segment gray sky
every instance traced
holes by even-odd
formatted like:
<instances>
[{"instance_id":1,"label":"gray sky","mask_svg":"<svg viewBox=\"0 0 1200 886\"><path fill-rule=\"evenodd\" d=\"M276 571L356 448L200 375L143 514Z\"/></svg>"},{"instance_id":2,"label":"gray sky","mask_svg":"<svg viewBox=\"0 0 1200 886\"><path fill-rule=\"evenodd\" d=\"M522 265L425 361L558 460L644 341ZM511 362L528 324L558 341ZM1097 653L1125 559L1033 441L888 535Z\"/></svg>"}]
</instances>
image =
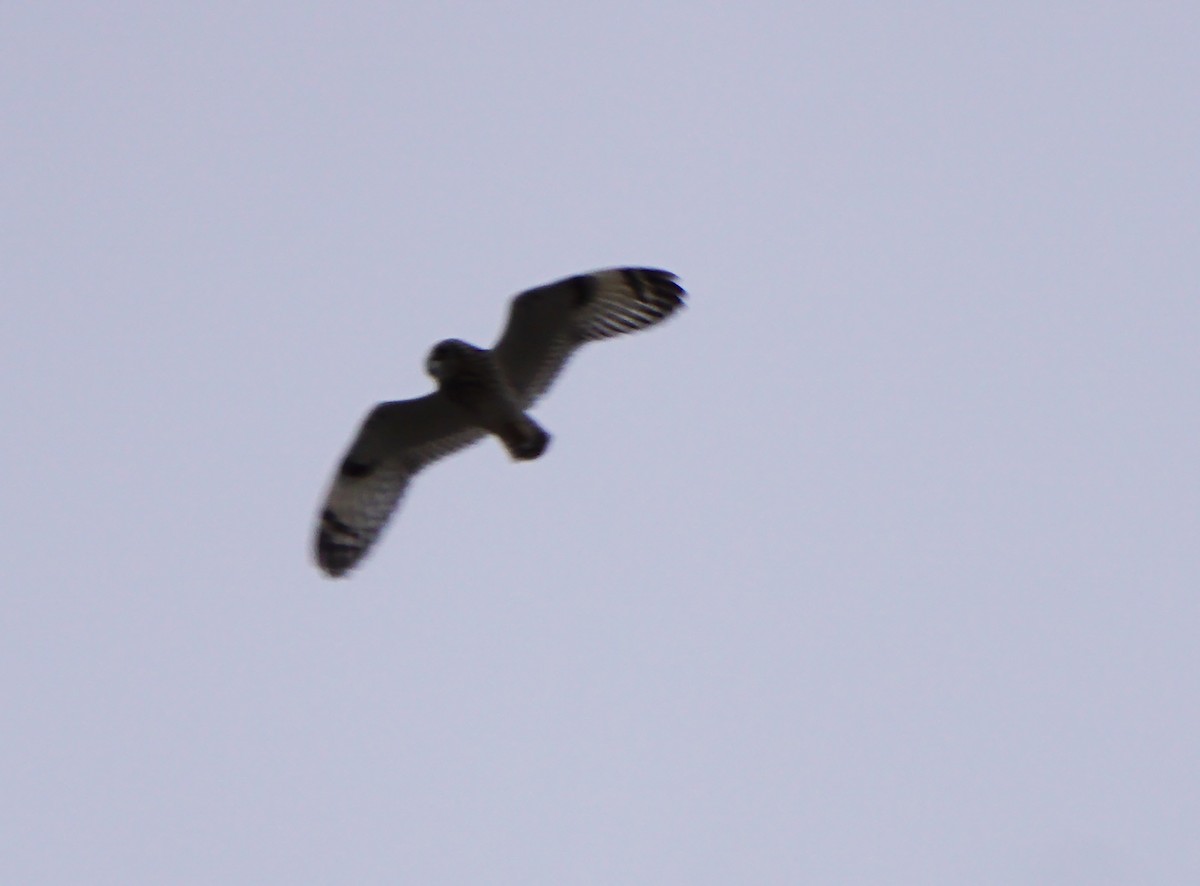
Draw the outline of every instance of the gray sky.
<instances>
[{"instance_id":1,"label":"gray sky","mask_svg":"<svg viewBox=\"0 0 1200 886\"><path fill-rule=\"evenodd\" d=\"M15 883L498 883L1179 884L1200 882L1200 545L1200 298L1200 13L1187 3L699 4L63 3L7 3L0 12L1 292L3 599L0 644L0 881ZM692 293L689 308L662 328L583 351L535 415L556 437L544 459L515 467L492 440L421 475L379 549L348 582L322 579L309 555L314 514L332 468L371 403L425 393L424 353L446 335L490 344L517 290L611 264L652 264L678 272Z\"/></svg>"}]
</instances>

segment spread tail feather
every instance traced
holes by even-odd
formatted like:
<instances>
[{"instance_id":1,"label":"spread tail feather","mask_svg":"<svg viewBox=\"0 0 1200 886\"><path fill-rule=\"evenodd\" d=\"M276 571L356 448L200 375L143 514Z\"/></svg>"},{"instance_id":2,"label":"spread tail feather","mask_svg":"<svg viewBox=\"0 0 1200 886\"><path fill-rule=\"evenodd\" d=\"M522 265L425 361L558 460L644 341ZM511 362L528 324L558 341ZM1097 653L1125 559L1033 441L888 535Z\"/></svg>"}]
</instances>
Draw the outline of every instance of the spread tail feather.
<instances>
[{"instance_id":1,"label":"spread tail feather","mask_svg":"<svg viewBox=\"0 0 1200 886\"><path fill-rule=\"evenodd\" d=\"M522 415L519 419L506 423L500 429L499 436L513 460L530 460L538 458L545 450L550 440L550 435L534 421L527 416Z\"/></svg>"}]
</instances>

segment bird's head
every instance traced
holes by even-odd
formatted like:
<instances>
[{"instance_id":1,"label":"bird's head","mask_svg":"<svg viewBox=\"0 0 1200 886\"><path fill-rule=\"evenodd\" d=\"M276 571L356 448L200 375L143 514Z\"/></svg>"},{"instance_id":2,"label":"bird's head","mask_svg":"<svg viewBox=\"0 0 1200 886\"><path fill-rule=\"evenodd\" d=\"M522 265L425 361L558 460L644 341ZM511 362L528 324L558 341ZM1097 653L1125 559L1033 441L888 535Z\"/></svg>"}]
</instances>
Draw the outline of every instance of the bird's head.
<instances>
[{"instance_id":1,"label":"bird's head","mask_svg":"<svg viewBox=\"0 0 1200 886\"><path fill-rule=\"evenodd\" d=\"M461 340L449 339L440 342L432 348L426 360L426 370L431 377L440 382L453 377L460 366L465 353L472 350L471 346Z\"/></svg>"}]
</instances>

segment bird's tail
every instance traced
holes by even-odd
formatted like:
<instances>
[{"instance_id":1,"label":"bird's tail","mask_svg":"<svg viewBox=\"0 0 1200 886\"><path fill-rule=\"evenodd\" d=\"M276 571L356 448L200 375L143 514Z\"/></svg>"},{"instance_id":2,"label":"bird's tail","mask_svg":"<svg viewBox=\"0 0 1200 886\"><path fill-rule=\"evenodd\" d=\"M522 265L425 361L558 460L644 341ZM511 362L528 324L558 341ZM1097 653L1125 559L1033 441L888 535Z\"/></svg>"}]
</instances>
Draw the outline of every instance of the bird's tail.
<instances>
[{"instance_id":1,"label":"bird's tail","mask_svg":"<svg viewBox=\"0 0 1200 886\"><path fill-rule=\"evenodd\" d=\"M550 440L550 435L532 419L525 414L501 426L498 435L514 460L530 460L538 458L545 450Z\"/></svg>"}]
</instances>

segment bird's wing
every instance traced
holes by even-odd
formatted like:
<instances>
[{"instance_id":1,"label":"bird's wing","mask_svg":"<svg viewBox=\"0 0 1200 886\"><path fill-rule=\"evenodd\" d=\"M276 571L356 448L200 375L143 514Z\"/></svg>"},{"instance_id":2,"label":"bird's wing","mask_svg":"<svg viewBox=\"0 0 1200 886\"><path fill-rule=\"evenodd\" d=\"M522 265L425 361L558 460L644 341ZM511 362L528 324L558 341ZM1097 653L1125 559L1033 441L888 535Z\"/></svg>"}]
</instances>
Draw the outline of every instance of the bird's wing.
<instances>
[{"instance_id":1,"label":"bird's wing","mask_svg":"<svg viewBox=\"0 0 1200 886\"><path fill-rule=\"evenodd\" d=\"M683 304L684 291L673 274L660 270L641 268L615 268L576 276L521 293L513 299L507 324L492 352L512 388L526 408L547 390L575 349L584 343L646 328L667 317Z\"/></svg>"},{"instance_id":2,"label":"bird's wing","mask_svg":"<svg viewBox=\"0 0 1200 886\"><path fill-rule=\"evenodd\" d=\"M357 564L380 534L399 501L411 477L423 467L479 440L485 433L471 424L465 413L437 391L422 398L378 404L365 419L334 476L321 512L316 537L316 557L321 568L332 577L342 576Z\"/></svg>"}]
</instances>

